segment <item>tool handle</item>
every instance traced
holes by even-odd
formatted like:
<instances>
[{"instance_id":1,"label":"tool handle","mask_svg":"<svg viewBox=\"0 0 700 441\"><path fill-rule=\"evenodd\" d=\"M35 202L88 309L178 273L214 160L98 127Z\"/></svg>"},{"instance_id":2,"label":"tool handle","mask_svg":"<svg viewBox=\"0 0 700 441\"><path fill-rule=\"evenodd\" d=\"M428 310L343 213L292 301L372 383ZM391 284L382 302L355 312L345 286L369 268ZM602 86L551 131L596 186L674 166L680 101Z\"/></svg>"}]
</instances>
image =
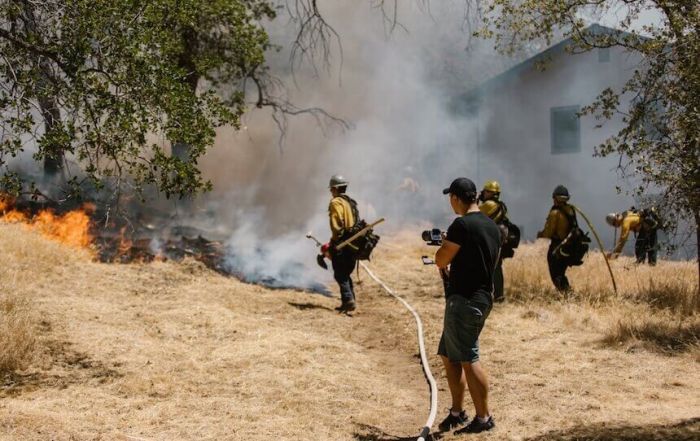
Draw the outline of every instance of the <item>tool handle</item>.
<instances>
[{"instance_id":1,"label":"tool handle","mask_svg":"<svg viewBox=\"0 0 700 441\"><path fill-rule=\"evenodd\" d=\"M353 241L367 233L370 230L377 225L385 221L383 217L371 224L368 225L357 233L352 236L335 247L337 251L349 245L357 250L357 247L352 246L351 243Z\"/></svg>"}]
</instances>

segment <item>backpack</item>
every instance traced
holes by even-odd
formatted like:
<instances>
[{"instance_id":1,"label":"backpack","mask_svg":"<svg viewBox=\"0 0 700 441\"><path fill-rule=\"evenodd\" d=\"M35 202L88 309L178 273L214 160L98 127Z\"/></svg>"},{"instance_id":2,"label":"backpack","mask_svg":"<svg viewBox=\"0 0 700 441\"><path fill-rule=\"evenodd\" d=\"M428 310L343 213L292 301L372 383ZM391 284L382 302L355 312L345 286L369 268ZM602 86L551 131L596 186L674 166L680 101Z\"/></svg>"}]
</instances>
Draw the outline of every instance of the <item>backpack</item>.
<instances>
[{"instance_id":1,"label":"backpack","mask_svg":"<svg viewBox=\"0 0 700 441\"><path fill-rule=\"evenodd\" d=\"M640 217L641 222L643 230L654 230L662 228L662 220L655 207L642 208L641 210L635 210L633 206L630 211L636 212Z\"/></svg>"},{"instance_id":2,"label":"backpack","mask_svg":"<svg viewBox=\"0 0 700 441\"><path fill-rule=\"evenodd\" d=\"M511 222L508 218L504 218L501 224L504 228L504 233L506 233L504 238L501 253L502 258L509 258L513 257L515 252L514 250L518 248L520 241L521 237L521 233L519 227Z\"/></svg>"},{"instance_id":3,"label":"backpack","mask_svg":"<svg viewBox=\"0 0 700 441\"><path fill-rule=\"evenodd\" d=\"M562 259L567 261L568 265L573 266L578 266L582 264L584 256L587 254L591 240L587 232L584 232L578 225L575 213L570 215L559 207L555 206L551 210L559 210L567 219L571 227L569 234L555 250L555 257Z\"/></svg>"},{"instance_id":4,"label":"backpack","mask_svg":"<svg viewBox=\"0 0 700 441\"><path fill-rule=\"evenodd\" d=\"M381 238L370 229L361 236L355 239L347 248L354 251L356 260L370 260L371 254ZM348 228L343 235L341 242L351 237L368 226L364 219L360 219L356 201L345 194L341 194L339 197L343 198L350 206L355 223L352 227Z\"/></svg>"},{"instance_id":5,"label":"backpack","mask_svg":"<svg viewBox=\"0 0 700 441\"><path fill-rule=\"evenodd\" d=\"M500 230L501 230L502 237L501 258L512 258L515 252L514 250L518 248L520 242L521 234L519 227L510 221L507 216L507 208L503 202L497 201L499 208L494 217L503 212L503 219L498 224Z\"/></svg>"}]
</instances>

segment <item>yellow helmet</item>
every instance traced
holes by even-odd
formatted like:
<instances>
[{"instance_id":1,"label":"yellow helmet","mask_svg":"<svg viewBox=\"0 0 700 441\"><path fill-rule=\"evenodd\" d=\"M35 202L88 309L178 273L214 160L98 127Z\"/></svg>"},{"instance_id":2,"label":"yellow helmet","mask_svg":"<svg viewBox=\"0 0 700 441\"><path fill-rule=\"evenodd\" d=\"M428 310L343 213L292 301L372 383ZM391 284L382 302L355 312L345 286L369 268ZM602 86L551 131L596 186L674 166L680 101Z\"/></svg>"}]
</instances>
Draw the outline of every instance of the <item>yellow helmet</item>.
<instances>
[{"instance_id":1,"label":"yellow helmet","mask_svg":"<svg viewBox=\"0 0 700 441\"><path fill-rule=\"evenodd\" d=\"M500 185L497 181L493 180L489 180L484 183L483 190L488 191L495 193L500 193Z\"/></svg>"}]
</instances>

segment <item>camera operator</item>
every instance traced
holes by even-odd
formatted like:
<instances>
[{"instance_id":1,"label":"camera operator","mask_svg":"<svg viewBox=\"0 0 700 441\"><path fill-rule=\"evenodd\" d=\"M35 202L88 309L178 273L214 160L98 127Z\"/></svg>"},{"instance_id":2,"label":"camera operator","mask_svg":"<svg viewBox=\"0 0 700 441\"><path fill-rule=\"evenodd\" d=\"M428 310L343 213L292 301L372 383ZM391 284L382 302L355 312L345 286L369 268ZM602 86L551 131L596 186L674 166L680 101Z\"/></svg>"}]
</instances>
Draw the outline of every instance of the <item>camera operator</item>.
<instances>
[{"instance_id":1,"label":"camera operator","mask_svg":"<svg viewBox=\"0 0 700 441\"><path fill-rule=\"evenodd\" d=\"M467 423L467 415L463 408L465 389L467 385L477 414L472 421L455 433L476 433L492 429L495 425L488 408L488 387L486 373L479 361L479 349L478 338L493 304L494 271L499 259L501 243L501 232L495 222L481 212L477 204L477 192L475 184L467 178L456 178L443 193L449 194L451 207L458 216L450 226L442 244L435 257L435 261L442 274L447 276L446 301L443 329L438 351L443 361L452 398L450 414L439 425L440 431L447 431Z\"/></svg>"}]
</instances>

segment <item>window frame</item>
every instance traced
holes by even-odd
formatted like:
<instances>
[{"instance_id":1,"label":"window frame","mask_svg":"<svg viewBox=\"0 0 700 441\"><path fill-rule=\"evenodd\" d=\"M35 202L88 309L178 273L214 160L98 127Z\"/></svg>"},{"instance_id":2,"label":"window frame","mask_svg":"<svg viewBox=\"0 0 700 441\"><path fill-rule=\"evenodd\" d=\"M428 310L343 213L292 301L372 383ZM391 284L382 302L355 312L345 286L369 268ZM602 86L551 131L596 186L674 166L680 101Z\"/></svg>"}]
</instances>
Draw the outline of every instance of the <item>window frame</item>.
<instances>
[{"instance_id":1,"label":"window frame","mask_svg":"<svg viewBox=\"0 0 700 441\"><path fill-rule=\"evenodd\" d=\"M581 108L581 105L571 105L567 106L550 107L550 151L552 155L577 153L581 152L581 130L580 117L577 115ZM561 130L557 130L556 119L556 116L566 112L576 115L575 132L576 132L574 145L561 148L562 140Z\"/></svg>"}]
</instances>

